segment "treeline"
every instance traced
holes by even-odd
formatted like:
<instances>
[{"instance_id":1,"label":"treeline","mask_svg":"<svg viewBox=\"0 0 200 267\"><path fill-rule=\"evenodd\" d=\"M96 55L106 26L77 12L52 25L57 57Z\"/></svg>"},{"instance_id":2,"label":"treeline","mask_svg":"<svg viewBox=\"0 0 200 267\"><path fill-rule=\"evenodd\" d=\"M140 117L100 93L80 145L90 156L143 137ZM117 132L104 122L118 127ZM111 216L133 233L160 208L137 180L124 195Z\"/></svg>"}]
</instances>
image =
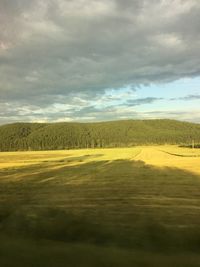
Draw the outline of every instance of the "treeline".
<instances>
[{"instance_id":1,"label":"treeline","mask_svg":"<svg viewBox=\"0 0 200 267\"><path fill-rule=\"evenodd\" d=\"M126 121L117 121L93 123L17 123L0 126L0 151L42 150L72 149L77 148L93 148L116 147L157 144L171 144L190 145L193 139L198 144L200 144L200 124L196 124L171 120L128 120Z\"/></svg>"}]
</instances>

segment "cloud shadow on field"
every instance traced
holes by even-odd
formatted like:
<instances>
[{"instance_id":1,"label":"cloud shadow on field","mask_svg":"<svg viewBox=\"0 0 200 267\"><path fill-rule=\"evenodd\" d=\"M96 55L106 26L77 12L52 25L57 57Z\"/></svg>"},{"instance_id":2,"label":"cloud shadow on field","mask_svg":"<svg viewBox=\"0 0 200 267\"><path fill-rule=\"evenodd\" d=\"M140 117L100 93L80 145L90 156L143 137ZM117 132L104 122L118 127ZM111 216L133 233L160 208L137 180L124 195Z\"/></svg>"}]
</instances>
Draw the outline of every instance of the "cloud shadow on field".
<instances>
[{"instance_id":1,"label":"cloud shadow on field","mask_svg":"<svg viewBox=\"0 0 200 267\"><path fill-rule=\"evenodd\" d=\"M159 168L148 165L141 161L119 160L108 161L104 160L85 163L79 162L75 165L71 166L64 163L50 162L49 167L47 163L10 170L1 171L1 176L5 175L9 178L0 180L0 238L9 243L10 238L25 239L22 244L32 242L47 242L46 249L56 242L62 242L63 246L77 244L84 244L84 246L116 247L123 249L158 252L164 255L168 253L198 253L200 246L199 208L200 200L199 188L200 184L200 176L175 168ZM5 256L14 253L11 245ZM4 248L4 243L0 243L0 251ZM17 179L21 175L23 179ZM38 252L34 251L36 257Z\"/></svg>"}]
</instances>

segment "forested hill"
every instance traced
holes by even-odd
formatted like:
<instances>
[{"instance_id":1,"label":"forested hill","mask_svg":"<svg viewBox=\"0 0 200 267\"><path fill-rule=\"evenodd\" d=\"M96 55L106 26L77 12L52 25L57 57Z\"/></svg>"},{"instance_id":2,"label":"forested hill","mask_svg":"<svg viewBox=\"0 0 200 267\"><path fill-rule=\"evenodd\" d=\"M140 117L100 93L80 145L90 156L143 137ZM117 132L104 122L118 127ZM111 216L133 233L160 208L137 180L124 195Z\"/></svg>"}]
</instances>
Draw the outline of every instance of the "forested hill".
<instances>
[{"instance_id":1,"label":"forested hill","mask_svg":"<svg viewBox=\"0 0 200 267\"><path fill-rule=\"evenodd\" d=\"M114 147L156 144L182 144L186 145L190 144L194 139L196 143L200 143L200 124L196 124L171 120L128 120L126 121L117 121L93 123L17 123L0 126L0 151L37 150L69 149L74 148Z\"/></svg>"}]
</instances>

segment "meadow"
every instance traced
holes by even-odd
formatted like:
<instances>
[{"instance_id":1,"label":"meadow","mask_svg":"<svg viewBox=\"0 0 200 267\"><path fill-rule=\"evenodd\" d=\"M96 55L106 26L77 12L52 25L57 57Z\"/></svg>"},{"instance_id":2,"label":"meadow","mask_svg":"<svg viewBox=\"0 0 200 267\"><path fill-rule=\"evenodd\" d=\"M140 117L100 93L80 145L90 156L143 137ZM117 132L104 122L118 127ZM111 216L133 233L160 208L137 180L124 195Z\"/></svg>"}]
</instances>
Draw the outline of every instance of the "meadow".
<instances>
[{"instance_id":1,"label":"meadow","mask_svg":"<svg viewBox=\"0 0 200 267\"><path fill-rule=\"evenodd\" d=\"M200 265L200 149L195 149L165 145L161 146L146 146L123 148L73 150L26 152L0 152L0 267L23 267L27 266L42 267L60 267L64 266L75 267L119 267L139 266L186 267L195 267Z\"/></svg>"}]
</instances>

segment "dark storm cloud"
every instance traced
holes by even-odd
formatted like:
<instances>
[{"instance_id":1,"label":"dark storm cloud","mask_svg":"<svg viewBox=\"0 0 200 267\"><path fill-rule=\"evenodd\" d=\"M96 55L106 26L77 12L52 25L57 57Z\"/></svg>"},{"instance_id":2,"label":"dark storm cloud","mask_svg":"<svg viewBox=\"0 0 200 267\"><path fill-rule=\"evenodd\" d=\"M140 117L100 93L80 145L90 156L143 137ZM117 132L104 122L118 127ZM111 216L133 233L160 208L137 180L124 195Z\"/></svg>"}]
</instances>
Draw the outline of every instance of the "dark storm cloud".
<instances>
[{"instance_id":1,"label":"dark storm cloud","mask_svg":"<svg viewBox=\"0 0 200 267\"><path fill-rule=\"evenodd\" d=\"M44 108L55 103L70 103L74 96L83 94L85 98L96 99L97 96L101 95L108 89L117 89L128 86L134 90L141 85L146 85L150 83L164 83L184 77L200 76L200 33L199 29L200 21L200 0L166 0L73 0L69 1L59 0L14 0L0 0L0 101L7 103L17 102L19 106L26 105L35 106ZM133 100L132 105L136 104Z\"/></svg>"}]
</instances>

